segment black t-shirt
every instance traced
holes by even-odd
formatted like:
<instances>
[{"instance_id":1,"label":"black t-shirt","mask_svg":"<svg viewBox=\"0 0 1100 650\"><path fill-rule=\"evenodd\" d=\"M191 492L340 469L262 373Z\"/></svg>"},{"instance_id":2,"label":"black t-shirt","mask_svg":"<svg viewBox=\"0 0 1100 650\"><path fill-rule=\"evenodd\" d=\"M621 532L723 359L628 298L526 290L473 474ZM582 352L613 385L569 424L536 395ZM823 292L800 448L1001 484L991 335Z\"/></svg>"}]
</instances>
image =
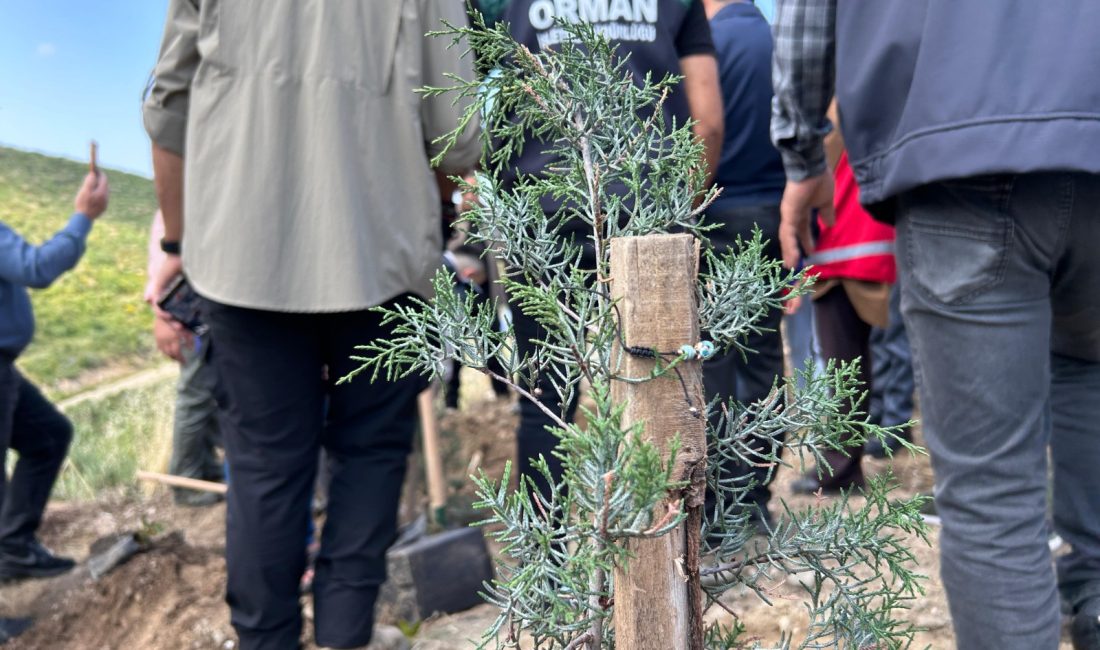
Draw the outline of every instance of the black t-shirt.
<instances>
[{"instance_id":1,"label":"black t-shirt","mask_svg":"<svg viewBox=\"0 0 1100 650\"><path fill-rule=\"evenodd\" d=\"M478 0L477 6L489 23L506 21L514 38L535 53L561 42L566 35L555 23L556 17L571 22L591 23L614 44L620 57L629 55L627 67L636 79L641 80L648 74L654 79L681 74L680 59L691 55L714 54L715 50L709 26L701 0ZM517 173L536 173L553 161L537 143L528 143L521 157L513 161L505 175L505 181L513 180ZM665 105L666 117L682 125L691 117L684 92L678 89L669 95Z\"/></svg>"}]
</instances>

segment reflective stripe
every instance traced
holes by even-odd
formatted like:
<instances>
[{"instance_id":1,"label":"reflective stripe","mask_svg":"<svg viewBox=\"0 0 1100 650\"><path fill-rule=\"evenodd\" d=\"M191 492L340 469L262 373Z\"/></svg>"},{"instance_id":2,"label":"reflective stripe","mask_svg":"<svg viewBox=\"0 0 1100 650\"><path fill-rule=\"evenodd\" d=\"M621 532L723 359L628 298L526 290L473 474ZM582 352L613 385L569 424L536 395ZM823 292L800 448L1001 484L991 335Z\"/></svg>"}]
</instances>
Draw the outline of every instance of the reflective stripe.
<instances>
[{"instance_id":1,"label":"reflective stripe","mask_svg":"<svg viewBox=\"0 0 1100 650\"><path fill-rule=\"evenodd\" d=\"M840 262L877 255L893 254L895 249L894 241L876 241L839 247L816 252L807 259L808 264L820 265Z\"/></svg>"}]
</instances>

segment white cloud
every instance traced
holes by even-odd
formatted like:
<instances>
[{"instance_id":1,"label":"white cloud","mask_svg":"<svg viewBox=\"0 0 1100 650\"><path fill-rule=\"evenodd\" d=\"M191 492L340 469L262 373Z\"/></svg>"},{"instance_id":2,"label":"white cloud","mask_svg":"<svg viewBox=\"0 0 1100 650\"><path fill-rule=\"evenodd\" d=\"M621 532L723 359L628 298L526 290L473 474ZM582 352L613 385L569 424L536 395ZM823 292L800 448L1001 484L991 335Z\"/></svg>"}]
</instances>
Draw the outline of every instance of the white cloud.
<instances>
[{"instance_id":1,"label":"white cloud","mask_svg":"<svg viewBox=\"0 0 1100 650\"><path fill-rule=\"evenodd\" d=\"M56 47L54 43L48 42L42 42L37 45L36 50L36 54L41 57L46 58L53 56L56 52Z\"/></svg>"}]
</instances>

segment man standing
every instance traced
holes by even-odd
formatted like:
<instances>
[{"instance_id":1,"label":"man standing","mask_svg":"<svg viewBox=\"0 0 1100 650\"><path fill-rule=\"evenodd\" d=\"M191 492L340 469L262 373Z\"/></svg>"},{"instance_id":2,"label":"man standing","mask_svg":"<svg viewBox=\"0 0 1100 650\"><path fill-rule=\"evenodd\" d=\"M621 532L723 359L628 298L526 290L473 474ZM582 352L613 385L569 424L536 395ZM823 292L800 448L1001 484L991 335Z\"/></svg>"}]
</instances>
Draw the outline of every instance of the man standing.
<instances>
[{"instance_id":1,"label":"man standing","mask_svg":"<svg viewBox=\"0 0 1100 650\"><path fill-rule=\"evenodd\" d=\"M75 565L71 559L55 556L39 543L35 536L51 491L67 453L73 432L71 423L16 368L15 361L34 336L34 317L27 287L45 289L64 273L75 266L85 251L86 240L94 221L108 208L109 188L106 176L99 172L91 172L86 177L75 199L75 212L65 227L41 246L33 246L4 224L0 223L0 458L4 458L9 447L20 454L10 480L6 486L6 473L0 471L0 581L55 576L70 570ZM11 634L0 618L0 643Z\"/></svg>"},{"instance_id":2,"label":"man standing","mask_svg":"<svg viewBox=\"0 0 1100 650\"><path fill-rule=\"evenodd\" d=\"M778 239L779 211L785 180L781 157L769 139L770 108L772 99L771 64L773 45L771 29L760 10L749 0L704 0L717 55L724 110L724 138L715 183L723 192L707 211L705 222L718 227L707 234L718 254L733 248L738 239L749 241L757 228L766 242L765 254L777 260L780 256ZM743 344L752 351L746 356L735 350L717 356L703 364L707 403L719 396L724 402L732 398L745 405L767 398L777 379L783 376L783 352L780 331L781 309L772 310L758 325L761 331L751 333ZM743 477L755 480L746 500L753 509L749 516L763 532L771 527L768 506L772 469L714 457L708 461L721 463L724 482ZM713 495L708 493L708 510L713 510Z\"/></svg>"},{"instance_id":3,"label":"man standing","mask_svg":"<svg viewBox=\"0 0 1100 650\"><path fill-rule=\"evenodd\" d=\"M157 349L180 364L173 421L172 449L169 470L173 475L202 480L224 481L223 470L217 456L217 448L221 439L217 403L214 395L216 383L215 373L207 358L208 347L202 339L187 331L178 330L172 321L154 313L153 331ZM159 209L154 216L150 234L145 301L153 306L160 297L153 293L159 267L167 255L159 247L164 234L163 218ZM173 487L174 500L177 505L196 507L212 505L221 501L221 494Z\"/></svg>"},{"instance_id":4,"label":"man standing","mask_svg":"<svg viewBox=\"0 0 1100 650\"><path fill-rule=\"evenodd\" d=\"M798 239L807 242L810 209L830 204L832 191L820 141L830 126L824 115L835 86L846 141L863 202L880 218L896 220L902 311L913 348L926 438L936 477L936 506L944 524L941 536L942 576L949 598L958 647L967 650L1053 650L1059 646L1059 591L1073 619L1072 638L1077 650L1100 649L1100 381L1100 267L1094 260L1100 241L1100 89L1095 71L1100 64L1100 6L1092 0L1065 0L1056 7L1018 0L994 3L854 2L843 0L789 0L778 7L773 138L782 151L789 180L783 201L782 239L785 262L796 263ZM1073 549L1059 559L1056 582L1045 527L1048 444L1054 462L1054 527Z\"/></svg>"},{"instance_id":5,"label":"man standing","mask_svg":"<svg viewBox=\"0 0 1100 650\"><path fill-rule=\"evenodd\" d=\"M203 298L225 427L224 434L231 486L227 499L227 598L242 650L297 648L302 627L297 588L305 566L305 541L319 447L327 451L332 471L327 516L313 586L316 643L333 649L360 647L371 641L375 598L385 577L385 551L395 537L397 504L416 419L416 396L424 382L415 376L394 382L335 384L354 368L354 347L389 334L372 307L430 293L430 277L439 263L439 198L428 160L441 150L435 139L458 126L463 108L449 97L427 98L415 92L423 86L451 86L450 75L473 78L461 45L448 52L449 39L428 39L425 32L465 21L463 4L449 0L406 0L402 2L338 2L171 0L160 56L143 113L153 143L155 179L165 222L165 260L158 277L159 286L181 270ZM444 173L464 173L478 158L477 124L472 124L441 162Z\"/></svg>"}]
</instances>

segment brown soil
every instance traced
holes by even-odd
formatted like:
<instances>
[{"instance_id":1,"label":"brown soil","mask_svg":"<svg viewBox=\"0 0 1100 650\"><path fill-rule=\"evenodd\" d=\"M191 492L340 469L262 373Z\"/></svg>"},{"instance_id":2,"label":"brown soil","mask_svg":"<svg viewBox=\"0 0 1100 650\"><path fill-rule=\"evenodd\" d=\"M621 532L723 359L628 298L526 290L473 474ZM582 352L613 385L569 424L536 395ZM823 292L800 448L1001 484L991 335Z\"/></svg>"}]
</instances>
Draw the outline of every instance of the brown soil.
<instances>
[{"instance_id":1,"label":"brown soil","mask_svg":"<svg viewBox=\"0 0 1100 650\"><path fill-rule=\"evenodd\" d=\"M225 584L223 552L224 508L190 509L174 507L165 493L159 492L148 498L120 497L97 504L53 504L41 533L46 544L84 560L92 541L121 532L164 527L157 545L96 582L82 569L57 579L0 586L0 616L34 616L36 627L7 646L16 649L130 649L159 650L235 648L235 640L222 597ZM514 452L513 434L516 420L511 403L490 399L479 386L472 397L467 394L462 412L449 414L442 420L448 478L457 511L468 506L472 491L466 477L476 466L497 477ZM726 603L748 627L749 633L767 643L776 641L781 634L804 631L806 620L797 585L788 579L772 585L772 607L750 594L731 594ZM938 578L936 531L932 529L932 548L914 539L913 547L922 573L928 576L925 595L903 616L927 630L919 634L913 647L954 648L954 641L944 594ZM494 609L486 605L467 612L430 619L420 626L413 645L420 650L468 649L495 617ZM892 462L905 494L931 490L931 475L926 457L902 454ZM778 474L775 494L797 508L814 505L814 497L793 497L787 487L795 472L786 468ZM869 472L884 471L890 463L867 459ZM417 511L416 498L404 509L406 517ZM302 604L309 624L310 604L307 597ZM423 492L413 483L407 494ZM720 610L715 619L730 616ZM415 463L410 478L416 479Z\"/></svg>"},{"instance_id":2,"label":"brown soil","mask_svg":"<svg viewBox=\"0 0 1100 650\"><path fill-rule=\"evenodd\" d=\"M40 535L48 545L83 562L74 573L52 579L11 584L0 587L0 614L7 616L30 616L36 619L35 627L6 646L17 649L85 649L144 648L152 650L194 648L231 648L233 636L222 600L225 582L223 552L224 508L190 509L174 507L165 493L149 499L115 498L96 504L54 504L50 509ZM137 529L156 536L153 546L97 581L92 579L84 564L93 542ZM171 524L172 532L158 534L159 528Z\"/></svg>"}]
</instances>

